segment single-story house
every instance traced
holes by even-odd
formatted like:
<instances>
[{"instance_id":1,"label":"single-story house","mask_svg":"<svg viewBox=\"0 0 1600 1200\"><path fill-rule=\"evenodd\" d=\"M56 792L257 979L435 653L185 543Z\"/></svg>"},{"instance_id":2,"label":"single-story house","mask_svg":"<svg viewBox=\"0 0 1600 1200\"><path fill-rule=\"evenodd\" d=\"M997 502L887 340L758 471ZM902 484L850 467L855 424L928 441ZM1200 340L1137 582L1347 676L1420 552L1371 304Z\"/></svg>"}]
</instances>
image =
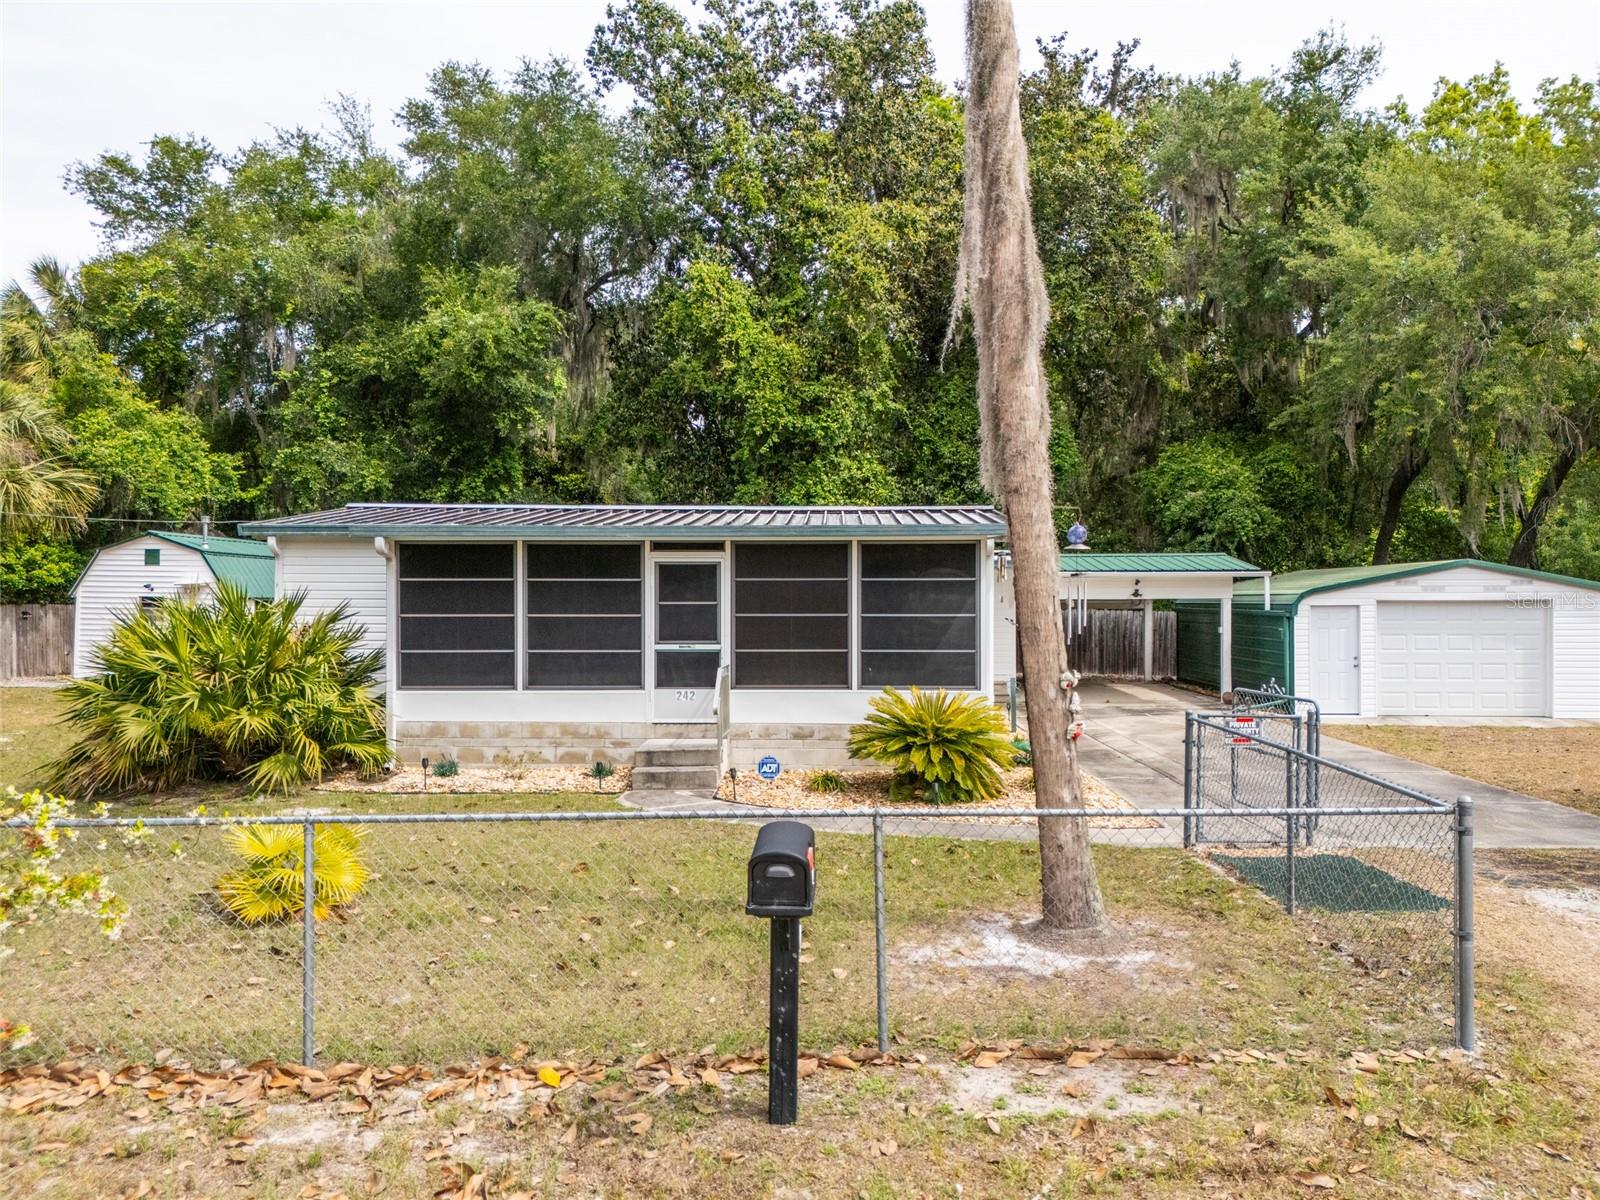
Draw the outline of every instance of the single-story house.
<instances>
[{"instance_id":1,"label":"single-story house","mask_svg":"<svg viewBox=\"0 0 1600 1200\"><path fill-rule=\"evenodd\" d=\"M1060 556L1059 594L1070 662L1079 665L1086 655L1074 655L1073 641L1084 634L1089 611L1129 610L1141 613L1140 647L1142 660L1135 673L1147 680L1155 677L1156 614L1154 602L1168 600L1208 601L1221 631L1232 628L1227 618L1237 581L1248 579L1270 590L1270 572L1228 554L1204 552L1102 552L1071 548ZM1019 674L1015 604L1008 551L999 552L996 593L995 660L997 694L1005 692L1007 678Z\"/></svg>"},{"instance_id":2,"label":"single-story house","mask_svg":"<svg viewBox=\"0 0 1600 1200\"><path fill-rule=\"evenodd\" d=\"M94 650L107 639L119 616L141 605L152 605L164 597L205 595L219 579L241 586L253 599L272 600L274 593L274 565L270 549L260 541L215 535L154 531L97 550L71 589L75 604L73 674L80 677L95 674Z\"/></svg>"},{"instance_id":3,"label":"single-story house","mask_svg":"<svg viewBox=\"0 0 1600 1200\"><path fill-rule=\"evenodd\" d=\"M994 544L1007 533L1003 516L990 507L830 507L360 503L333 510L246 523L240 532L265 538L275 559L277 593L304 591L313 610L347 602L387 661L386 696L392 741L404 759L449 752L466 765L522 754L532 761L629 761L649 739L726 737L731 764L747 768L771 753L785 766L839 765L848 731L886 684L982 691L993 677Z\"/></svg>"},{"instance_id":4,"label":"single-story house","mask_svg":"<svg viewBox=\"0 0 1600 1200\"><path fill-rule=\"evenodd\" d=\"M1276 680L1294 693L1315 699L1325 714L1361 716L1541 717L1600 717L1600 583L1484 561L1462 559L1294 572L1273 577L1268 596L1260 580L1244 580L1235 587L1229 651L1233 680L1245 687ZM1217 688L1221 650L1216 605L1180 605L1179 628L1180 678Z\"/></svg>"}]
</instances>

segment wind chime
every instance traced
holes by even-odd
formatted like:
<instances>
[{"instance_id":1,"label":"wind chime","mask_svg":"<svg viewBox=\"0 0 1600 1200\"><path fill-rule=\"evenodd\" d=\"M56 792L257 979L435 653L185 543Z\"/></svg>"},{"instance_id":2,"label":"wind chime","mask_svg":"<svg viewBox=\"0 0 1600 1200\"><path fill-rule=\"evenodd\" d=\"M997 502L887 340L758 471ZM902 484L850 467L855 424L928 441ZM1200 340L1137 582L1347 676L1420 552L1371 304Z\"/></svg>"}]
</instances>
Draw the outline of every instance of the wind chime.
<instances>
[{"instance_id":1,"label":"wind chime","mask_svg":"<svg viewBox=\"0 0 1600 1200\"><path fill-rule=\"evenodd\" d=\"M1064 583L1063 620L1066 643L1070 647L1076 634L1080 634L1087 628L1088 620L1089 580L1085 574L1071 573ZM1069 669L1061 678L1061 687L1069 693L1068 707L1071 718L1070 737L1075 741L1082 735L1081 703L1077 688L1081 676L1077 671ZM1067 531L1067 551L1072 552L1087 552L1087 528L1076 520Z\"/></svg>"}]
</instances>

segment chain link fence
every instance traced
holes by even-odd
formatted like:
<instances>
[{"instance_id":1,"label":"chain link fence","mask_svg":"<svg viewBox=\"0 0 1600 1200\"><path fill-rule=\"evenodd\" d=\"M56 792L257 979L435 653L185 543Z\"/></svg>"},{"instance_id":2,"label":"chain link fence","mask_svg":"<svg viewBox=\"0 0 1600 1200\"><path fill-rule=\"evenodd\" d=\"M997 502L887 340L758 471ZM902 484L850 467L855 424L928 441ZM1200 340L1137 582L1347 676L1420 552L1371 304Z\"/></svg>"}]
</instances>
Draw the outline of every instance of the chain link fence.
<instances>
[{"instance_id":1,"label":"chain link fence","mask_svg":"<svg viewBox=\"0 0 1600 1200\"><path fill-rule=\"evenodd\" d=\"M743 915L747 860L757 824L778 817L806 820L817 830L817 909L804 925L802 1032L808 1045L955 1045L968 1038L1104 1036L1160 1027L1201 1041L1262 1036L1286 1045L1360 981L1350 1036L1358 1037L1377 1004L1394 1041L1470 1043L1470 838L1454 809L1252 734L1241 742L1224 717L1191 719L1189 800L1184 807L1113 813L1050 809L1043 815L1083 825L1115 932L1087 940L1040 929L1039 809L982 808L448 813L355 815L303 812L256 818L166 817L141 822L82 819L62 870L101 870L130 907L120 940L110 943L66 916L13 932L0 984L0 1014L35 1031L23 1059L100 1055L136 1059L439 1062L522 1053L619 1055L657 1049L746 1048L764 1042L767 923ZM229 830L288 827L317 878L316 832L338 825L357 829L366 885L323 919L240 923L223 904L216 881L241 864ZM1322 805L1313 814L1304 803L1312 770L1321 774ZM1228 987L1196 1008L1196 979Z\"/></svg>"}]
</instances>

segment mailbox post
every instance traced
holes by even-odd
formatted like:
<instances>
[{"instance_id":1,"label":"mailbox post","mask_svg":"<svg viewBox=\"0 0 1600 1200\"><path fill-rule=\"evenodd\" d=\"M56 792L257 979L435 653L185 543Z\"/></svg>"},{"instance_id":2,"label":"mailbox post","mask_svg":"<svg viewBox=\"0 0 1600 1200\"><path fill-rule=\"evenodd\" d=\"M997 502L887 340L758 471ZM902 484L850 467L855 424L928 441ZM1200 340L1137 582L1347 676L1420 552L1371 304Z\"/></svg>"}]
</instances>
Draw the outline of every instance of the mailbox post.
<instances>
[{"instance_id":1,"label":"mailbox post","mask_svg":"<svg viewBox=\"0 0 1600 1200\"><path fill-rule=\"evenodd\" d=\"M747 915L770 919L769 1042L769 1124L793 1124L797 1117L798 1091L798 1022L801 933L800 918L812 914L815 891L814 832L808 825L793 821L774 821L761 826L748 864Z\"/></svg>"}]
</instances>

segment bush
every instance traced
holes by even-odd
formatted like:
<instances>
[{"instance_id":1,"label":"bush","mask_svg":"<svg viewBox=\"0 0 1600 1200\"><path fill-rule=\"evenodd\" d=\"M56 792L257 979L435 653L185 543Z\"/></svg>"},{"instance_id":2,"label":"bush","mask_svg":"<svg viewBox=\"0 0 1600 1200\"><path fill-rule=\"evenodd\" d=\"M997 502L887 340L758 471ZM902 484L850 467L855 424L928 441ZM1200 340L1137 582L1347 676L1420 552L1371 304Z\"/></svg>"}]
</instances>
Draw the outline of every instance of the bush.
<instances>
[{"instance_id":1,"label":"bush","mask_svg":"<svg viewBox=\"0 0 1600 1200\"><path fill-rule=\"evenodd\" d=\"M1016 753L1004 715L986 698L942 690L930 694L914 687L906 694L892 687L872 700L870 716L850 731L849 751L852 756L889 763L897 773L893 791L917 790L933 803L994 799L1004 790L1000 772L1013 764Z\"/></svg>"},{"instance_id":2,"label":"bush","mask_svg":"<svg viewBox=\"0 0 1600 1200\"><path fill-rule=\"evenodd\" d=\"M0 546L0 602L11 604L64 604L72 602L71 590L88 557L66 544L43 540L10 539Z\"/></svg>"},{"instance_id":3,"label":"bush","mask_svg":"<svg viewBox=\"0 0 1600 1200\"><path fill-rule=\"evenodd\" d=\"M458 761L452 756L447 755L432 763L431 774L437 778L448 778L458 776L460 769Z\"/></svg>"},{"instance_id":4,"label":"bush","mask_svg":"<svg viewBox=\"0 0 1600 1200\"><path fill-rule=\"evenodd\" d=\"M811 772L807 777L805 786L809 791L828 794L836 794L844 791L847 785L846 780L838 771L824 769Z\"/></svg>"},{"instance_id":5,"label":"bush","mask_svg":"<svg viewBox=\"0 0 1600 1200\"><path fill-rule=\"evenodd\" d=\"M340 766L353 765L366 776L381 771L389 759L382 700L373 692L382 654L358 650L364 630L349 621L345 605L305 621L298 619L303 597L253 603L240 588L223 583L212 600L169 600L125 615L96 653L100 676L75 681L63 689L67 721L79 731L79 740L50 768L53 788L78 793L168 788L198 780L241 779L258 792L285 792Z\"/></svg>"},{"instance_id":6,"label":"bush","mask_svg":"<svg viewBox=\"0 0 1600 1200\"><path fill-rule=\"evenodd\" d=\"M245 860L243 866L220 877L214 886L224 905L235 918L248 925L284 921L304 913L304 830L299 825L251 825L230 827L225 834L226 845ZM359 856L364 829L345 825L317 825L313 836L314 918L322 920L362 892L371 875Z\"/></svg>"},{"instance_id":7,"label":"bush","mask_svg":"<svg viewBox=\"0 0 1600 1200\"><path fill-rule=\"evenodd\" d=\"M1033 759L1030 742L1024 739L1014 737L1011 743L1016 753L1013 765L1025 767L1032 767Z\"/></svg>"},{"instance_id":8,"label":"bush","mask_svg":"<svg viewBox=\"0 0 1600 1200\"><path fill-rule=\"evenodd\" d=\"M614 775L615 769L612 764L602 761L595 761L590 770L591 776L597 780L604 780Z\"/></svg>"}]
</instances>

